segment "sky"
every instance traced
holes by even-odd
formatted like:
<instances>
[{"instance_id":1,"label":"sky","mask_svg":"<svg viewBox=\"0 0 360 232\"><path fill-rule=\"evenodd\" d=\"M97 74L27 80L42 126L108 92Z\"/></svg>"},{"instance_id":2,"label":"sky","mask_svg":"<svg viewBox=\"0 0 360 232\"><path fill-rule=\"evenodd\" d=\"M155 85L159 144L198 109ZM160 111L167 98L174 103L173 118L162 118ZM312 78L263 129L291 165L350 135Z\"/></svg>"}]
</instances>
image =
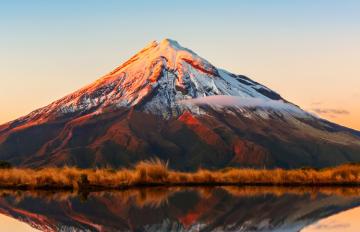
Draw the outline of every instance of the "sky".
<instances>
[{"instance_id":1,"label":"sky","mask_svg":"<svg viewBox=\"0 0 360 232\"><path fill-rule=\"evenodd\" d=\"M15 119L49 103L99 78L126 60L151 41L169 38L176 40L183 46L190 48L216 66L235 73L246 75L276 91L288 100L331 121L360 130L360 1L352 0L247 0L230 0L214 1L208 0L156 1L67 0L57 1L33 0L0 0L0 124Z\"/></svg>"},{"instance_id":2,"label":"sky","mask_svg":"<svg viewBox=\"0 0 360 232\"><path fill-rule=\"evenodd\" d=\"M356 207L356 208L351 209L331 216L321 220L301 230L301 232L340 232L338 231L345 232L358 232L360 227L359 214L360 216L360 207Z\"/></svg>"},{"instance_id":3,"label":"sky","mask_svg":"<svg viewBox=\"0 0 360 232\"><path fill-rule=\"evenodd\" d=\"M0 214L0 227L2 231L21 232L39 232L41 231L34 228L24 222L22 222L9 216L3 215Z\"/></svg>"}]
</instances>

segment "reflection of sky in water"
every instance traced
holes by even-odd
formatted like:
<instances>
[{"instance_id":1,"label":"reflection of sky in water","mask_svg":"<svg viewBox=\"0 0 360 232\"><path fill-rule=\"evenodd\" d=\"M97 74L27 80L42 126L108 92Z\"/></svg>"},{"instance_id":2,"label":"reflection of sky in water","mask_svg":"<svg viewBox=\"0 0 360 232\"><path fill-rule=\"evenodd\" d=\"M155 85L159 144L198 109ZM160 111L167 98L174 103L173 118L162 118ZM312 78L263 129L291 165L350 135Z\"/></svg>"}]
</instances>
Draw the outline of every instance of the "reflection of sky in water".
<instances>
[{"instance_id":1,"label":"reflection of sky in water","mask_svg":"<svg viewBox=\"0 0 360 232\"><path fill-rule=\"evenodd\" d=\"M321 220L318 222L302 230L302 232L323 232L327 231L356 232L360 231L360 207L356 207L358 208L348 210Z\"/></svg>"},{"instance_id":2,"label":"reflection of sky in water","mask_svg":"<svg viewBox=\"0 0 360 232\"><path fill-rule=\"evenodd\" d=\"M17 220L8 216L2 215L0 213L0 225L1 231L21 232L36 232L40 230L38 230L33 228L29 225L23 222Z\"/></svg>"}]
</instances>

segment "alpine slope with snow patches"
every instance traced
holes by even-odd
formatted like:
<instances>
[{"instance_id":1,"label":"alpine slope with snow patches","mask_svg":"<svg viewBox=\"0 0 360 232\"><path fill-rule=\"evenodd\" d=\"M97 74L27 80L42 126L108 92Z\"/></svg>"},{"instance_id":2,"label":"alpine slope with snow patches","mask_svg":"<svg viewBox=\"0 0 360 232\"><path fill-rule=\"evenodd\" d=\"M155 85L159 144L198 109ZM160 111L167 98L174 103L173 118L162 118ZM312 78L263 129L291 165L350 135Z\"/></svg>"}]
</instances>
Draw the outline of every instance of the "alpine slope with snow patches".
<instances>
[{"instance_id":1,"label":"alpine slope with snow patches","mask_svg":"<svg viewBox=\"0 0 360 232\"><path fill-rule=\"evenodd\" d=\"M34 167L72 165L83 167L105 166L122 167L128 166L140 160L158 157L169 161L173 169L192 170L200 167L215 168L222 168L230 166L275 167L291 168L308 166L321 167L360 161L360 141L359 132L329 122L306 112L296 105L285 100L277 93L245 76L234 74L222 69L217 68L191 50L183 47L175 40L165 39L160 42L152 42L124 63L93 83L25 116L0 126L0 159L9 161L15 165Z\"/></svg>"}]
</instances>

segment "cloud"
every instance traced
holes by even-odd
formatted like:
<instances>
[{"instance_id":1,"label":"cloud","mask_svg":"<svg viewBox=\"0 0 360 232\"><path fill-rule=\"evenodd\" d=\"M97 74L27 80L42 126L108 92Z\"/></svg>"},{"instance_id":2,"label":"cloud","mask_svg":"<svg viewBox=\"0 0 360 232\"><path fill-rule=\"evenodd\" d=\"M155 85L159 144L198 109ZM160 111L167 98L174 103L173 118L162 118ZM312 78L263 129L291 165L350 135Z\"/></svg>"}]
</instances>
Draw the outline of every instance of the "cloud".
<instances>
[{"instance_id":1,"label":"cloud","mask_svg":"<svg viewBox=\"0 0 360 232\"><path fill-rule=\"evenodd\" d=\"M336 230L334 231L344 230L345 228L349 228L351 227L350 223L343 223L336 221L333 219L334 220L321 221L317 223L312 225L311 227L316 230L323 231L329 231Z\"/></svg>"},{"instance_id":2,"label":"cloud","mask_svg":"<svg viewBox=\"0 0 360 232\"><path fill-rule=\"evenodd\" d=\"M220 95L211 96L203 97L192 99L179 101L178 103L183 104L206 105L210 105L220 107L233 107L256 108L269 108L273 109L290 111L294 112L303 113L300 108L299 108L294 105L285 102L281 100L274 100L258 98L244 97L236 96Z\"/></svg>"},{"instance_id":3,"label":"cloud","mask_svg":"<svg viewBox=\"0 0 360 232\"><path fill-rule=\"evenodd\" d=\"M321 101L314 101L313 103L312 101L307 109L312 115L317 117L320 115L329 117L334 118L341 115L347 115L351 113L348 110L335 108L329 108L325 107L326 105L326 103Z\"/></svg>"},{"instance_id":4,"label":"cloud","mask_svg":"<svg viewBox=\"0 0 360 232\"><path fill-rule=\"evenodd\" d=\"M323 108L312 108L314 109L310 109L314 112L318 114L325 115L343 115L350 114L350 112L346 110L342 109Z\"/></svg>"}]
</instances>

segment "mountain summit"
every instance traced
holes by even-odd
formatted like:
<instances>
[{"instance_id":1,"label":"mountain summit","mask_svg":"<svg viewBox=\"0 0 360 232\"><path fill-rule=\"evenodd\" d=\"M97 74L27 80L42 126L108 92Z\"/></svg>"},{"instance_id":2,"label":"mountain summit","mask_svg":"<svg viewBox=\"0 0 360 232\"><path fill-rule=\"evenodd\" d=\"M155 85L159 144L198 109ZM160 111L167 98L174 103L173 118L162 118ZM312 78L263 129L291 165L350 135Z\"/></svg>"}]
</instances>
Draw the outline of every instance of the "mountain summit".
<instances>
[{"instance_id":1,"label":"mountain summit","mask_svg":"<svg viewBox=\"0 0 360 232\"><path fill-rule=\"evenodd\" d=\"M125 107L133 107L140 108L145 112L161 115L165 118L181 115L185 109L198 114L201 110L196 106L198 99L192 105L190 99L220 95L238 97L238 101L243 103L257 99L258 103L269 100L278 100L280 105L283 101L280 95L244 76L232 74L224 70L218 69L192 51L181 46L175 40L165 39L159 43L155 41L151 43L127 61L108 74L91 84L45 107L35 111L23 118L17 120L17 124L32 122L40 123L57 118L79 115L86 113L100 113L107 109L113 109ZM287 107L296 110L294 106ZM211 100L211 98L202 100L202 101ZM217 98L217 106L220 98Z\"/></svg>"},{"instance_id":2,"label":"mountain summit","mask_svg":"<svg viewBox=\"0 0 360 232\"><path fill-rule=\"evenodd\" d=\"M139 160L157 157L168 160L175 169L195 169L199 167L218 168L229 166L281 167L288 168L307 166L323 167L348 162L360 161L360 143L359 132L339 126L314 116L282 98L278 93L242 75L236 75L221 69L217 68L191 50L183 47L175 40L165 39L160 42L152 42L124 63L93 83L65 97L16 120L0 126L0 159L9 161L16 165L29 166L74 165L82 167L105 166L127 166Z\"/></svg>"}]
</instances>

